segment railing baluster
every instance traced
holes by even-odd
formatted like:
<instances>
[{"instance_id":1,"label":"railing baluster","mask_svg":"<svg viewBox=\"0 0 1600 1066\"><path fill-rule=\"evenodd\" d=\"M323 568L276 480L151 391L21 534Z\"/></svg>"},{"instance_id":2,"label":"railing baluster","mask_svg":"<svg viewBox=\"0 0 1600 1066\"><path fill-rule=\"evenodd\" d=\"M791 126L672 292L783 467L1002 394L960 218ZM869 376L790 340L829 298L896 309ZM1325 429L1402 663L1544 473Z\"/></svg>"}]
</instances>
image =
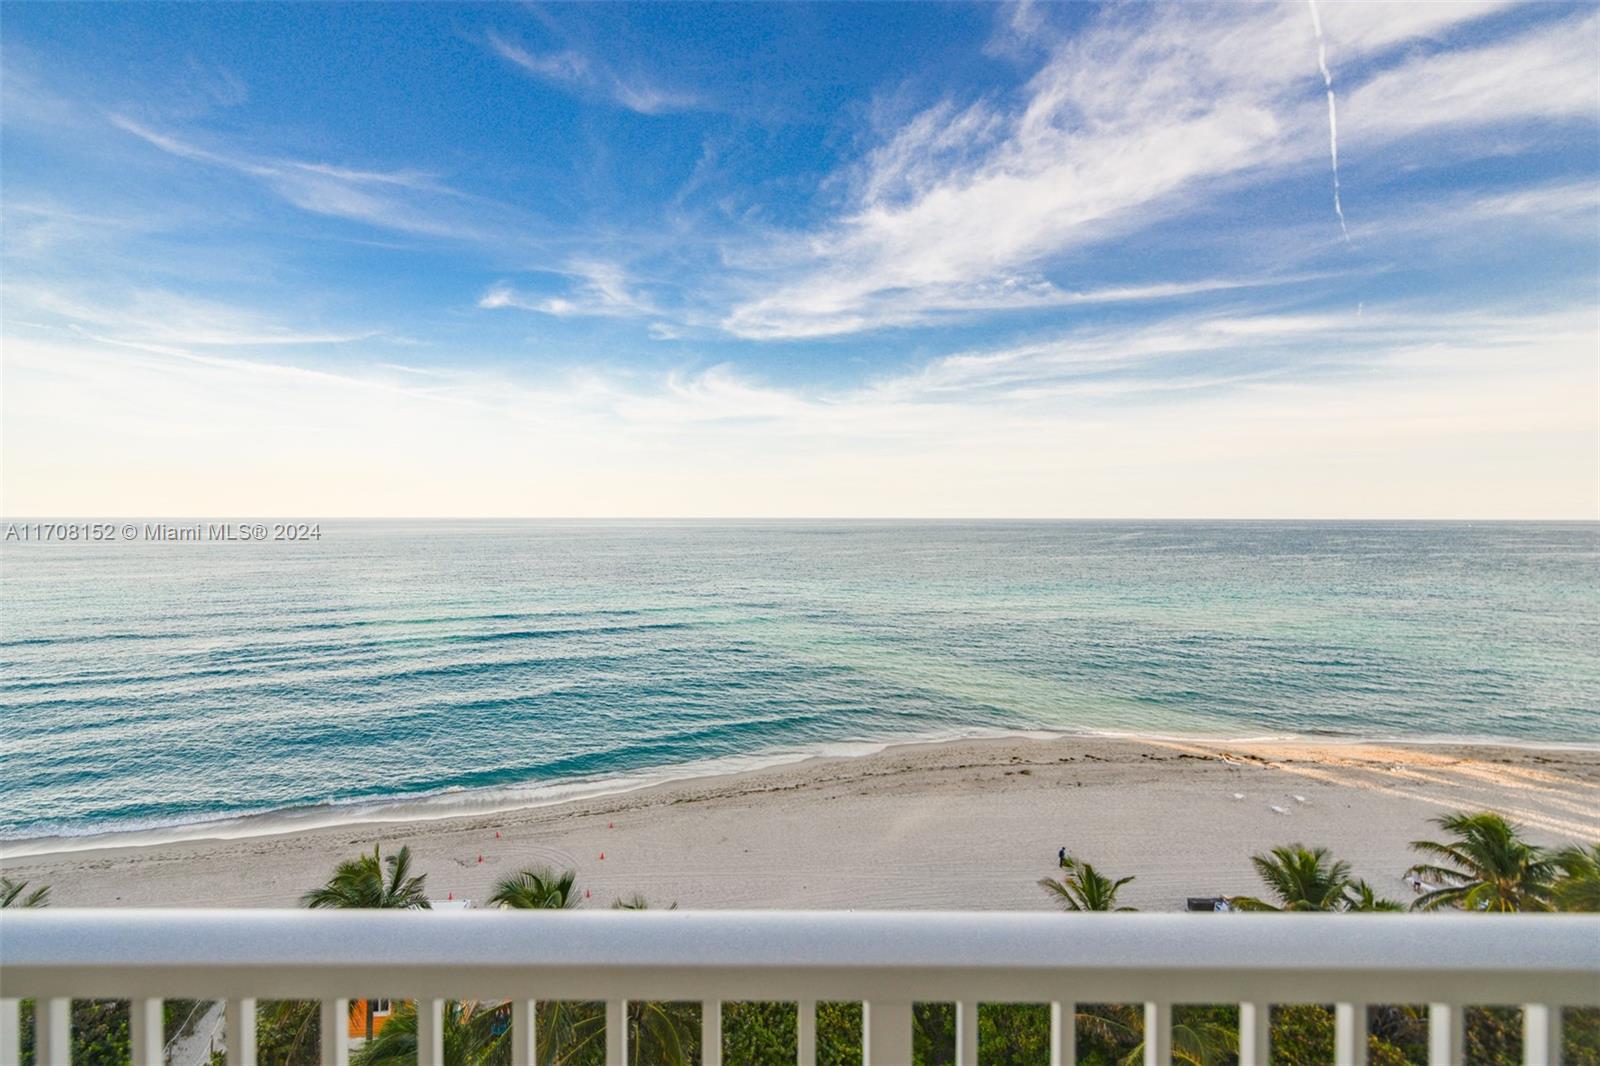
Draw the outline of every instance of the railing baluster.
<instances>
[{"instance_id":1,"label":"railing baluster","mask_svg":"<svg viewBox=\"0 0 1600 1066\"><path fill-rule=\"evenodd\" d=\"M1464 1055L1464 1029L1463 1022L1464 1008L1458 1004L1430 1003L1429 1008L1429 1029L1428 1050L1430 1066L1457 1066Z\"/></svg>"},{"instance_id":2,"label":"railing baluster","mask_svg":"<svg viewBox=\"0 0 1600 1066\"><path fill-rule=\"evenodd\" d=\"M863 1001L863 1066L904 1066L912 1061L912 1006L910 1002L883 1002Z\"/></svg>"},{"instance_id":3,"label":"railing baluster","mask_svg":"<svg viewBox=\"0 0 1600 1066\"><path fill-rule=\"evenodd\" d=\"M966 1000L956 1003L956 1066L977 1066L978 1060L978 1037L977 1002L970 1000Z\"/></svg>"},{"instance_id":4,"label":"railing baluster","mask_svg":"<svg viewBox=\"0 0 1600 1066\"><path fill-rule=\"evenodd\" d=\"M321 1000L319 1021L322 1066L348 1066L349 1050L349 1017L350 1001L346 999Z\"/></svg>"},{"instance_id":5,"label":"railing baluster","mask_svg":"<svg viewBox=\"0 0 1600 1066\"><path fill-rule=\"evenodd\" d=\"M721 1066L722 1061L721 1046L721 1001L704 1001L702 1005L701 1044L702 1053L701 1066Z\"/></svg>"},{"instance_id":6,"label":"railing baluster","mask_svg":"<svg viewBox=\"0 0 1600 1066\"><path fill-rule=\"evenodd\" d=\"M1069 1001L1058 1001L1051 1004L1051 1039L1050 1066L1076 1066L1076 1004Z\"/></svg>"},{"instance_id":7,"label":"railing baluster","mask_svg":"<svg viewBox=\"0 0 1600 1066\"><path fill-rule=\"evenodd\" d=\"M416 1003L417 1031L417 1053L419 1066L443 1066L444 1060L443 1029L445 1025L443 1016L445 1003L443 999L418 999Z\"/></svg>"},{"instance_id":8,"label":"railing baluster","mask_svg":"<svg viewBox=\"0 0 1600 1066\"><path fill-rule=\"evenodd\" d=\"M1523 1066L1560 1066L1562 1052L1561 1007L1553 1005L1524 1005Z\"/></svg>"},{"instance_id":9,"label":"railing baluster","mask_svg":"<svg viewBox=\"0 0 1600 1066\"><path fill-rule=\"evenodd\" d=\"M802 1000L797 1003L797 1066L816 1066L817 1048L816 1025L817 1017L816 1000Z\"/></svg>"},{"instance_id":10,"label":"railing baluster","mask_svg":"<svg viewBox=\"0 0 1600 1066\"><path fill-rule=\"evenodd\" d=\"M537 1034L537 1020L536 1000L518 999L512 1003L512 1035L513 1049L512 1058L513 1066L536 1066Z\"/></svg>"},{"instance_id":11,"label":"railing baluster","mask_svg":"<svg viewBox=\"0 0 1600 1066\"><path fill-rule=\"evenodd\" d=\"M608 1000L606 1004L605 1035L605 1066L626 1066L627 1056L627 1004L625 1000Z\"/></svg>"},{"instance_id":12,"label":"railing baluster","mask_svg":"<svg viewBox=\"0 0 1600 1066\"><path fill-rule=\"evenodd\" d=\"M41 1066L67 1066L70 1062L71 1049L70 1036L70 998L44 998L36 1000L35 1011L35 1062Z\"/></svg>"},{"instance_id":13,"label":"railing baluster","mask_svg":"<svg viewBox=\"0 0 1600 1066\"><path fill-rule=\"evenodd\" d=\"M0 1066L20 1066L21 1050L20 1000L13 998L2 998L0 1002Z\"/></svg>"},{"instance_id":14,"label":"railing baluster","mask_svg":"<svg viewBox=\"0 0 1600 1066\"><path fill-rule=\"evenodd\" d=\"M1335 1062L1340 1066L1366 1066L1368 1056L1367 1025L1367 1011L1365 1003L1338 1003L1335 1007Z\"/></svg>"},{"instance_id":15,"label":"railing baluster","mask_svg":"<svg viewBox=\"0 0 1600 1066\"><path fill-rule=\"evenodd\" d=\"M130 1002L130 1037L132 1066L165 1066L164 1047L163 1004L162 999L135 999Z\"/></svg>"},{"instance_id":16,"label":"railing baluster","mask_svg":"<svg viewBox=\"0 0 1600 1066\"><path fill-rule=\"evenodd\" d=\"M256 1000L252 998L230 999L225 1005L226 1060L227 1066L256 1066L257 1041L256 1036Z\"/></svg>"},{"instance_id":17,"label":"railing baluster","mask_svg":"<svg viewBox=\"0 0 1600 1066\"><path fill-rule=\"evenodd\" d=\"M1144 1066L1171 1066L1171 1004L1164 1002L1147 1002L1145 1006L1144 1041Z\"/></svg>"},{"instance_id":18,"label":"railing baluster","mask_svg":"<svg viewBox=\"0 0 1600 1066\"><path fill-rule=\"evenodd\" d=\"M1239 1008L1239 1066L1267 1066L1270 1055L1270 1004L1240 1003Z\"/></svg>"}]
</instances>

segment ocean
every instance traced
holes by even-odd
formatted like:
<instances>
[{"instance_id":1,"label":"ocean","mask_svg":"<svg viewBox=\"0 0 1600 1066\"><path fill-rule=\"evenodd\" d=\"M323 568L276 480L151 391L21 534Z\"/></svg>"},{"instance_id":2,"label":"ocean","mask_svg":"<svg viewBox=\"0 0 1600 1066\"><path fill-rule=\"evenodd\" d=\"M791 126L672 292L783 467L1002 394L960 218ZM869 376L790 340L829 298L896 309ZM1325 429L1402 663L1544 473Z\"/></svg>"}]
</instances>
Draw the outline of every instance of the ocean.
<instances>
[{"instance_id":1,"label":"ocean","mask_svg":"<svg viewBox=\"0 0 1600 1066\"><path fill-rule=\"evenodd\" d=\"M208 833L488 809L826 753L866 752L897 741L1040 731L1236 738L1274 736L1441 739L1600 746L1600 526L1591 523L322 521L318 541L7 543L0 549L0 836L16 854L60 837L206 826Z\"/></svg>"}]
</instances>

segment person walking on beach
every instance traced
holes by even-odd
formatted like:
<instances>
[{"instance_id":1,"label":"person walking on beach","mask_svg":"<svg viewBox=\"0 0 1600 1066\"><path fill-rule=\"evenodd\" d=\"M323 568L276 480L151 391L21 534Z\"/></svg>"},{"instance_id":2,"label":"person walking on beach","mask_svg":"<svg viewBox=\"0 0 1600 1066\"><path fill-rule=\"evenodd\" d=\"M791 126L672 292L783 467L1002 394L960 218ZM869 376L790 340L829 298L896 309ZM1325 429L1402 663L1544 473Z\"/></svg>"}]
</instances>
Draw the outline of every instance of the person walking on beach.
<instances>
[{"instance_id":1,"label":"person walking on beach","mask_svg":"<svg viewBox=\"0 0 1600 1066\"><path fill-rule=\"evenodd\" d=\"M1067 853L1064 846L1058 850L1058 865L1064 868L1067 863Z\"/></svg>"}]
</instances>

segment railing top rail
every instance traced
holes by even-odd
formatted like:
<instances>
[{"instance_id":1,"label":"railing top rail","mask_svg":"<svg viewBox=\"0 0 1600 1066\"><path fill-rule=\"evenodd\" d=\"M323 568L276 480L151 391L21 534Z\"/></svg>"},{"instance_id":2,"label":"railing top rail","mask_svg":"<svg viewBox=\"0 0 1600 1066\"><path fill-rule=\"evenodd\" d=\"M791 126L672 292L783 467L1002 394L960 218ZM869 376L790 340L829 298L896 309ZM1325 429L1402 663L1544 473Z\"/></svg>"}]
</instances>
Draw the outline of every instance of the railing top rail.
<instances>
[{"instance_id":1,"label":"railing top rail","mask_svg":"<svg viewBox=\"0 0 1600 1066\"><path fill-rule=\"evenodd\" d=\"M730 911L672 912L424 912L245 910L79 910L59 908L0 914L0 972L47 968L330 966L586 969L619 967L828 969L864 968L1214 971L1332 971L1468 973L1564 972L1592 976L1600 988L1600 915L1247 915Z\"/></svg>"}]
</instances>

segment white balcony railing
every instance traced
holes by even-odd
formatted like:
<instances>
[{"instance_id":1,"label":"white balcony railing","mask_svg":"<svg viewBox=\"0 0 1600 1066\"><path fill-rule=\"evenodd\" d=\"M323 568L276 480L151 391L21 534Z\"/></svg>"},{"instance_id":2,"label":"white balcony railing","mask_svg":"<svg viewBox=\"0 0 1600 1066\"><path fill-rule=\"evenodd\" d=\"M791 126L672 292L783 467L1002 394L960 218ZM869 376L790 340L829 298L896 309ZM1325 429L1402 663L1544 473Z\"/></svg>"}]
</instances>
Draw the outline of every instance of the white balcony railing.
<instances>
[{"instance_id":1,"label":"white balcony railing","mask_svg":"<svg viewBox=\"0 0 1600 1066\"><path fill-rule=\"evenodd\" d=\"M71 998L131 999L134 1063L157 1066L162 1054L161 998L226 999L228 1062L253 1064L256 999L321 1000L324 1063L345 1064L348 996L418 1001L420 1062L442 1063L442 1006L445 999L512 1000L516 1063L532 1063L534 1000L605 1000L608 1066L626 1062L624 1011L627 1000L700 1000L706 1065L720 1063L720 1002L749 1000L799 1002L799 1062L814 1062L816 1001L863 1001L865 1060L872 1066L909 1064L913 1002L956 1002L959 1062L978 1063L976 1009L979 1002L1047 1002L1053 1006L1052 1063L1074 1061L1074 1002L1145 1003L1147 1065L1169 1063L1173 1003L1241 1003L1241 1064L1267 1063L1269 1003L1335 1003L1338 1062L1364 1063L1366 1004L1428 1003L1430 1062L1454 1066L1463 1060L1463 1006L1520 1004L1525 1012L1524 1059L1531 1066L1551 1066L1559 1060L1562 1007L1600 1005L1600 917L1557 915L1247 915L762 912L388 912L55 910L0 915L0 1064L18 1058L18 999L35 998L39 1064L66 1063Z\"/></svg>"}]
</instances>

